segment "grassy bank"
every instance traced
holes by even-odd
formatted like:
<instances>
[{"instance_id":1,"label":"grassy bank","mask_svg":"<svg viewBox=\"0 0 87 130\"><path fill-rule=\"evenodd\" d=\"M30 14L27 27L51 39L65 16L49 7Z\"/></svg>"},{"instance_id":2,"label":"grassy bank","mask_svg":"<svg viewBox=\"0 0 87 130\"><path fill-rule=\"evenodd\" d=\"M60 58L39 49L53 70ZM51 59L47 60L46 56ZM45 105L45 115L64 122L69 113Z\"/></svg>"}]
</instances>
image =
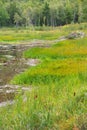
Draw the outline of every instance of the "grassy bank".
<instances>
[{"instance_id":1,"label":"grassy bank","mask_svg":"<svg viewBox=\"0 0 87 130\"><path fill-rule=\"evenodd\" d=\"M66 25L62 27L63 26L52 28L54 27L36 27L32 28L30 27L24 28L18 27L20 28L1 28L0 31L0 42L3 43L13 43L28 42L35 39L44 40L52 40L60 38L62 36L64 36L68 34L73 31L79 30L79 31L83 30L85 33L87 29L87 23L81 23L83 24L78 24Z\"/></svg>"},{"instance_id":2,"label":"grassy bank","mask_svg":"<svg viewBox=\"0 0 87 130\"><path fill-rule=\"evenodd\" d=\"M16 76L14 78L11 82L13 84L18 84L22 86L27 86L32 85L32 91L30 92L26 92L22 97L21 93L15 98L16 102L13 106L9 106L5 108L1 108L0 111L0 129L3 130L75 130L76 127L79 130L86 130L87 128L87 74L87 37L80 39L62 41L54 45L49 48L33 48L28 50L23 53L23 57L27 58L25 59L32 58L38 59L42 62L35 67L32 67L28 69L23 73ZM73 29L72 26L66 26L61 29L62 34L66 34L65 29L66 29L68 34L68 30ZM57 30L54 31L54 36L50 37L49 40L53 37L58 34ZM48 30L45 34L48 38L47 33L49 33L50 32ZM80 28L80 26L74 26L78 28ZM24 102L24 100L26 96L26 100ZM86 33L86 28L85 31ZM43 38L44 39L47 37Z\"/></svg>"}]
</instances>

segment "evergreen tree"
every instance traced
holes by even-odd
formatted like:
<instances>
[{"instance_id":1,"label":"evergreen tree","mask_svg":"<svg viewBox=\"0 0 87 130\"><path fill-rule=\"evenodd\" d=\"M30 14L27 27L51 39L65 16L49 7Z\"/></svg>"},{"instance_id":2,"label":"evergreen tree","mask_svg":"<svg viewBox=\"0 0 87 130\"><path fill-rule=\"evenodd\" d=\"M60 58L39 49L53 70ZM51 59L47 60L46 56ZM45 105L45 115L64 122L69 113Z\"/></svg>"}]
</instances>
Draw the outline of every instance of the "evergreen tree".
<instances>
[{"instance_id":1,"label":"evergreen tree","mask_svg":"<svg viewBox=\"0 0 87 130\"><path fill-rule=\"evenodd\" d=\"M11 26L9 25L14 26L16 23L17 27L18 25L23 26L21 25L30 26L32 25L37 26L44 26L42 25L51 26L56 26L73 23L83 22L87 22L87 0L53 0L0 0L0 26L5 26L3 25Z\"/></svg>"}]
</instances>

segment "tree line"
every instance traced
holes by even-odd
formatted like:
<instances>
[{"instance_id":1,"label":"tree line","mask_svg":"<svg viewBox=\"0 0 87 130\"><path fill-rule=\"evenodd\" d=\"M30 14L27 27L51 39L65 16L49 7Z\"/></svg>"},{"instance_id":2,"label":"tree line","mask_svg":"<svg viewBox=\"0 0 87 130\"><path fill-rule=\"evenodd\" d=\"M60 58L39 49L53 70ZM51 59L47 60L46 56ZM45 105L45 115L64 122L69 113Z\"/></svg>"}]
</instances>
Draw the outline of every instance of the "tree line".
<instances>
[{"instance_id":1,"label":"tree line","mask_svg":"<svg viewBox=\"0 0 87 130\"><path fill-rule=\"evenodd\" d=\"M86 22L87 20L87 0L0 0L0 26L45 26L58 26L67 24L74 23Z\"/></svg>"}]
</instances>

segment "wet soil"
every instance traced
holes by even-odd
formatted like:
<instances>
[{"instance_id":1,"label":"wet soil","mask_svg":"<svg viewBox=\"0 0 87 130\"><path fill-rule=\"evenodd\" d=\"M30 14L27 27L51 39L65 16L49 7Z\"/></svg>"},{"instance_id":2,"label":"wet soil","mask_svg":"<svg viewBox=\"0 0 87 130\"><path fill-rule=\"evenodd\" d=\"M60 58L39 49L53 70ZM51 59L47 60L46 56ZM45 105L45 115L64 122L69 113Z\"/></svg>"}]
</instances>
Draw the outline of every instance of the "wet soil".
<instances>
[{"instance_id":1,"label":"wet soil","mask_svg":"<svg viewBox=\"0 0 87 130\"><path fill-rule=\"evenodd\" d=\"M12 104L13 102L13 100L15 96L18 92L18 89L20 86L9 85L9 84L11 80L15 75L23 72L28 68L31 66L36 66L39 62L39 60L37 59L27 59L27 60L23 58L22 59L22 55L23 51L24 51L30 48L38 47L42 48L43 47L50 47L51 44L61 41L66 40L66 38L64 37L62 37L59 39L51 41L37 40L33 41L30 43L24 44L26 43L18 44L6 44L0 43L0 107L5 106L7 104ZM28 88L25 90L29 89L30 91L31 87L30 86L30 89L28 85ZM6 102L8 101L9 103Z\"/></svg>"},{"instance_id":2,"label":"wet soil","mask_svg":"<svg viewBox=\"0 0 87 130\"><path fill-rule=\"evenodd\" d=\"M0 44L0 106L2 106L6 104L7 104L7 101L12 101L10 102L9 103L11 103L14 98L15 96L19 91L20 86L9 85L9 83L13 77L17 74L24 72L25 70L31 66L34 66L38 64L40 62L36 59L27 59L27 60L23 58L22 59L22 55L23 51L33 47L39 46L40 47L48 47L48 45L44 45L39 43L33 43L29 44L21 44L17 45L5 44ZM23 88L22 86L22 91L26 90L30 90L31 88L27 87L29 88L23 89Z\"/></svg>"}]
</instances>

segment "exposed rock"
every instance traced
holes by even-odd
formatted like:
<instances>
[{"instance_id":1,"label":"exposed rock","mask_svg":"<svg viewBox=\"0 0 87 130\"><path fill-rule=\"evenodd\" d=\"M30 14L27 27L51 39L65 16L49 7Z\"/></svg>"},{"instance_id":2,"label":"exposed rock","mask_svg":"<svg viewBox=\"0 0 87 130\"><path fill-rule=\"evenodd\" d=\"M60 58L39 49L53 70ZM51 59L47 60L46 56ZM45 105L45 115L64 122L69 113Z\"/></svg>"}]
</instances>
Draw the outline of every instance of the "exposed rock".
<instances>
[{"instance_id":1,"label":"exposed rock","mask_svg":"<svg viewBox=\"0 0 87 130\"><path fill-rule=\"evenodd\" d=\"M30 86L26 87L15 85L11 85L7 84L9 85L4 85L0 86L0 102L0 106L3 106L1 104L3 104L3 102L9 102L7 101L14 100L15 95L21 93L21 91L23 95L25 91L26 92L27 91L28 92L32 91L32 87ZM9 103L5 103L7 104Z\"/></svg>"},{"instance_id":2,"label":"exposed rock","mask_svg":"<svg viewBox=\"0 0 87 130\"><path fill-rule=\"evenodd\" d=\"M15 103L15 101L11 100L9 101L8 101L0 103L0 107L4 107L8 105L11 105Z\"/></svg>"},{"instance_id":3,"label":"exposed rock","mask_svg":"<svg viewBox=\"0 0 87 130\"><path fill-rule=\"evenodd\" d=\"M65 37L68 39L73 39L78 38L82 38L86 35L85 34L84 32L73 32L67 36Z\"/></svg>"},{"instance_id":4,"label":"exposed rock","mask_svg":"<svg viewBox=\"0 0 87 130\"><path fill-rule=\"evenodd\" d=\"M27 59L26 64L30 66L36 66L40 61L37 59Z\"/></svg>"},{"instance_id":5,"label":"exposed rock","mask_svg":"<svg viewBox=\"0 0 87 130\"><path fill-rule=\"evenodd\" d=\"M5 55L6 58L11 60L12 59L16 58L15 57L11 55Z\"/></svg>"}]
</instances>

